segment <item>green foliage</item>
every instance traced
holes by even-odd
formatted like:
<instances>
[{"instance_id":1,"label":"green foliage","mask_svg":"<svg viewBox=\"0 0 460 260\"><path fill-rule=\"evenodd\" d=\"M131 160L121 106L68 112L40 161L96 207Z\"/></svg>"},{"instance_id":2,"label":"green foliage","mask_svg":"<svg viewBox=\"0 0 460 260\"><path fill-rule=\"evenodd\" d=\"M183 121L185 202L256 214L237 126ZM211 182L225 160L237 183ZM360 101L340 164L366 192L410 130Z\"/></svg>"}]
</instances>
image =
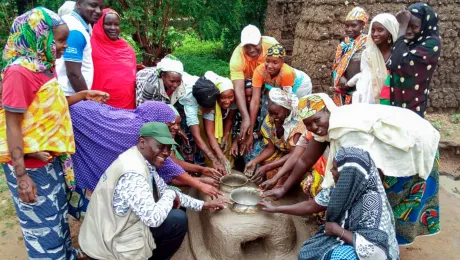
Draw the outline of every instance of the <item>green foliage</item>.
<instances>
[{"instance_id":1,"label":"green foliage","mask_svg":"<svg viewBox=\"0 0 460 260\"><path fill-rule=\"evenodd\" d=\"M199 40L196 35L192 35L184 37L185 39L180 46L176 48L173 54L180 59L184 66L186 72L192 75L203 76L206 71L213 71L219 75L229 77L229 65L227 61L220 59L219 55L222 51L223 46L222 42Z\"/></svg>"},{"instance_id":2,"label":"green foliage","mask_svg":"<svg viewBox=\"0 0 460 260\"><path fill-rule=\"evenodd\" d=\"M441 130L442 126L442 123L434 121L430 121L430 122L433 126L434 127L438 130Z\"/></svg>"},{"instance_id":3,"label":"green foliage","mask_svg":"<svg viewBox=\"0 0 460 260\"><path fill-rule=\"evenodd\" d=\"M144 65L152 65L166 54L174 51L179 41L183 40L183 32L191 29L195 31L201 40L223 40L223 45L219 54L225 60L229 59L231 51L238 45L241 28L250 23L262 27L266 6L266 0L249 0L245 1L237 0L190 0L186 1L172 0L153 0L149 1L141 0L108 0L106 4L119 12L122 17L122 31L128 35L132 35L132 39L136 42L142 52Z\"/></svg>"},{"instance_id":4,"label":"green foliage","mask_svg":"<svg viewBox=\"0 0 460 260\"><path fill-rule=\"evenodd\" d=\"M138 55L138 61L142 60L145 65L153 65L166 54L172 52L191 30L197 33L199 39L209 41L222 41L219 48L213 54L224 60L229 60L231 52L238 44L240 40L240 31L246 24L254 24L262 30L268 0L186 0L105 0L105 6L113 8L120 13L122 18L121 27L122 35L133 47ZM4 46L11 25L19 10L28 10L36 6L44 6L56 12L66 0L0 0L0 46Z\"/></svg>"},{"instance_id":5,"label":"green foliage","mask_svg":"<svg viewBox=\"0 0 460 260\"><path fill-rule=\"evenodd\" d=\"M0 168L0 221L4 219L10 218L16 214L9 190L5 175L3 172L3 168L1 166Z\"/></svg>"},{"instance_id":6,"label":"green foliage","mask_svg":"<svg viewBox=\"0 0 460 260\"><path fill-rule=\"evenodd\" d=\"M460 114L452 114L451 117L451 122L455 124L456 124L460 123Z\"/></svg>"}]
</instances>

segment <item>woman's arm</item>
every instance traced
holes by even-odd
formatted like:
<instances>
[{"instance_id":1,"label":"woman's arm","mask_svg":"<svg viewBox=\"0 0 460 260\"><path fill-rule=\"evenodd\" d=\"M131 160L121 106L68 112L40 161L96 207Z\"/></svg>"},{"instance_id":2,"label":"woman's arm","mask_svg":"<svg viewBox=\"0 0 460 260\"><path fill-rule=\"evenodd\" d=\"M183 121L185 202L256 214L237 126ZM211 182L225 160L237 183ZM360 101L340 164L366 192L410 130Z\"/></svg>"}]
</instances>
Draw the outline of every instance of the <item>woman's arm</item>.
<instances>
[{"instance_id":1,"label":"woman's arm","mask_svg":"<svg viewBox=\"0 0 460 260\"><path fill-rule=\"evenodd\" d=\"M35 202L37 197L37 193L36 186L34 182L28 175L26 171L24 159L24 145L22 133L22 127L23 113L18 113L10 112L5 110L6 124L6 132L7 142L12 162L14 168L17 181L17 188L18 194L21 200L26 203L31 203Z\"/></svg>"},{"instance_id":2,"label":"woman's arm","mask_svg":"<svg viewBox=\"0 0 460 260\"><path fill-rule=\"evenodd\" d=\"M214 168L223 174L225 174L225 169L224 167L219 161L214 154L212 150L210 150L204 141L201 136L199 125L191 125L189 127L196 145L212 162Z\"/></svg>"},{"instance_id":3,"label":"woman's arm","mask_svg":"<svg viewBox=\"0 0 460 260\"><path fill-rule=\"evenodd\" d=\"M280 167L290 158L291 154L292 153L289 153L285 155L280 159L276 161L275 161L263 166L265 171L266 172L267 172L271 170L276 169Z\"/></svg>"},{"instance_id":4,"label":"woman's arm","mask_svg":"<svg viewBox=\"0 0 460 260\"><path fill-rule=\"evenodd\" d=\"M219 159L224 158L226 157L221 149L219 144L215 136L215 122L207 119L203 118L203 121L206 135L208 139L208 141L212 149Z\"/></svg>"},{"instance_id":5,"label":"woman's arm","mask_svg":"<svg viewBox=\"0 0 460 260\"><path fill-rule=\"evenodd\" d=\"M292 171L284 185L279 189L267 191L262 195L265 197L271 196L275 196L275 199L278 199L284 196L292 187L300 182L304 176L304 175L317 161L325 151L329 143L325 142L319 142L314 139L312 139L308 144L304 151L302 155L297 161Z\"/></svg>"},{"instance_id":6,"label":"woman's arm","mask_svg":"<svg viewBox=\"0 0 460 260\"><path fill-rule=\"evenodd\" d=\"M232 129L233 125L237 110L235 109L230 109L226 118L224 121L223 126L224 133L223 140L225 140L225 142L228 142L229 138L229 134L230 136L232 133Z\"/></svg>"},{"instance_id":7,"label":"woman's arm","mask_svg":"<svg viewBox=\"0 0 460 260\"><path fill-rule=\"evenodd\" d=\"M278 171L274 177L262 183L259 187L262 191L265 191L274 187L278 180L286 174L292 171L297 162L302 154L304 153L305 149L305 147L300 146L296 146L293 152L291 152L293 156L289 156L286 161Z\"/></svg>"},{"instance_id":8,"label":"woman's arm","mask_svg":"<svg viewBox=\"0 0 460 260\"><path fill-rule=\"evenodd\" d=\"M353 245L353 242L354 232L349 231L341 227L338 223L334 222L327 222L325 225L325 231L326 235L330 236L334 236L338 237L342 240L349 245Z\"/></svg>"},{"instance_id":9,"label":"woman's arm","mask_svg":"<svg viewBox=\"0 0 460 260\"><path fill-rule=\"evenodd\" d=\"M187 173L186 172L174 178L176 180L182 183L195 188L199 190L212 198L216 198L220 195L224 195L214 187L205 183L201 182L195 178L194 178Z\"/></svg>"},{"instance_id":10,"label":"woman's arm","mask_svg":"<svg viewBox=\"0 0 460 260\"><path fill-rule=\"evenodd\" d=\"M303 216L321 212L326 210L327 208L318 204L312 199L305 201L296 204L290 205L274 206L268 201L263 201L258 204L262 206L262 210L266 212L273 213L280 213L299 216Z\"/></svg>"},{"instance_id":11,"label":"woman's arm","mask_svg":"<svg viewBox=\"0 0 460 260\"><path fill-rule=\"evenodd\" d=\"M76 92L78 93L66 97L67 99L68 105L70 106L81 101L86 100L97 101L95 102L105 103L109 98L109 94L105 92L94 90L82 90L84 91Z\"/></svg>"},{"instance_id":12,"label":"woman's arm","mask_svg":"<svg viewBox=\"0 0 460 260\"><path fill-rule=\"evenodd\" d=\"M275 151L276 148L272 142L268 142L268 143L263 151L257 157L252 160L255 165L259 164L271 157Z\"/></svg>"}]
</instances>

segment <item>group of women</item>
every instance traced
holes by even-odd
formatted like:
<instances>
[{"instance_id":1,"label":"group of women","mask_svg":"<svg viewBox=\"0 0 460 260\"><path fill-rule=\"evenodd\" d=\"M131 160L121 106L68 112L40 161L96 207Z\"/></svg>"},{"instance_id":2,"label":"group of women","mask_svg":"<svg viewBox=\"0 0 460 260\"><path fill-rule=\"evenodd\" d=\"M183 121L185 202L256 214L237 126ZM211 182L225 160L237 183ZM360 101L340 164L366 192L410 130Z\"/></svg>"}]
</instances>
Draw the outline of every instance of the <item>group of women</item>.
<instances>
[{"instance_id":1,"label":"group of women","mask_svg":"<svg viewBox=\"0 0 460 260\"><path fill-rule=\"evenodd\" d=\"M174 189L191 186L214 198L223 194L218 190L218 178L236 168L244 171L264 192L262 196L280 198L299 183L311 199L294 205L275 206L265 201L260 204L264 211L299 215L316 214L322 225L318 233L305 242L299 254L299 259L399 259L399 245L412 243L416 236L439 233L438 172L438 133L424 118L430 82L440 55L441 47L437 14L428 4L418 3L395 14L378 14L370 23L368 35L361 33L369 18L362 8L356 7L346 16L345 29L347 36L338 46L333 66L334 99L322 93L311 94L312 88L308 75L284 63L286 49L278 43L268 47L262 63L255 67L252 80L246 81L244 102L249 112L251 126L240 133L241 118L232 81L208 71L202 78L186 73L181 62L171 55L166 56L153 68L138 69L133 49L120 36L120 15L112 9L104 9L102 17L94 26L91 43L95 71L93 89L65 97L53 73L55 60L63 54L69 29L58 15L42 7L35 8L15 19L4 53L7 65L3 71L2 108L0 115L0 158L11 191L30 257L41 257L74 259L77 255L70 242L67 212L77 219L82 218L96 184L109 165L122 153L136 144L140 127L147 122L159 122L167 124L173 137L179 143L158 173Z\"/></svg>"}]
</instances>

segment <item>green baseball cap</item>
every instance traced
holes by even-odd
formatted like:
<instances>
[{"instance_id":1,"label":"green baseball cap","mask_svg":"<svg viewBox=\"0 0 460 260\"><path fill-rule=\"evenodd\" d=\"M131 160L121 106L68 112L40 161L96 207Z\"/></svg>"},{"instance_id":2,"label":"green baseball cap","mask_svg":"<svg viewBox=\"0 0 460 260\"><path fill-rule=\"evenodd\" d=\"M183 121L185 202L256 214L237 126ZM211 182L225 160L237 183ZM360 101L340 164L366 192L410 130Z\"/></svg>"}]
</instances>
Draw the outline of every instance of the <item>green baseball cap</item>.
<instances>
[{"instance_id":1,"label":"green baseball cap","mask_svg":"<svg viewBox=\"0 0 460 260\"><path fill-rule=\"evenodd\" d=\"M139 136L142 137L153 137L159 142L162 144L169 145L177 145L177 144L172 137L168 127L166 124L162 123L154 122L149 122L151 123L147 123L142 126L139 132Z\"/></svg>"}]
</instances>

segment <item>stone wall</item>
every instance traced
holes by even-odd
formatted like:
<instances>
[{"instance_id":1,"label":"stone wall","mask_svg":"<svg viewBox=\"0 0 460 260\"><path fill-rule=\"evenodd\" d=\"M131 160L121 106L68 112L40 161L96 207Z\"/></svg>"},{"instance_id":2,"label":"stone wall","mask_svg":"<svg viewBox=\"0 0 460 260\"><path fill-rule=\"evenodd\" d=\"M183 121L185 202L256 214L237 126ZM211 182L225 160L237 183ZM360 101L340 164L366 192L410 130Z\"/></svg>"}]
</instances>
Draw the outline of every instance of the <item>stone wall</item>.
<instances>
[{"instance_id":1,"label":"stone wall","mask_svg":"<svg viewBox=\"0 0 460 260\"><path fill-rule=\"evenodd\" d=\"M380 13L387 12L395 14L403 4L407 6L416 1L398 0L387 0L383 1L365 0L354 2L335 0L268 0L267 14L265 24L265 34L277 38L287 49L288 57L287 62L293 66L305 71L312 79L315 92L320 92L330 91L331 83L331 67L336 47L340 40L344 35L344 28L343 24L346 14L356 5L363 7L367 11L371 18ZM458 110L460 106L460 0L447 0L443 1L427 1L440 16L440 29L443 47L440 61L431 84L433 90L430 95L430 107L435 110ZM367 26L364 31L368 31Z\"/></svg>"}]
</instances>

